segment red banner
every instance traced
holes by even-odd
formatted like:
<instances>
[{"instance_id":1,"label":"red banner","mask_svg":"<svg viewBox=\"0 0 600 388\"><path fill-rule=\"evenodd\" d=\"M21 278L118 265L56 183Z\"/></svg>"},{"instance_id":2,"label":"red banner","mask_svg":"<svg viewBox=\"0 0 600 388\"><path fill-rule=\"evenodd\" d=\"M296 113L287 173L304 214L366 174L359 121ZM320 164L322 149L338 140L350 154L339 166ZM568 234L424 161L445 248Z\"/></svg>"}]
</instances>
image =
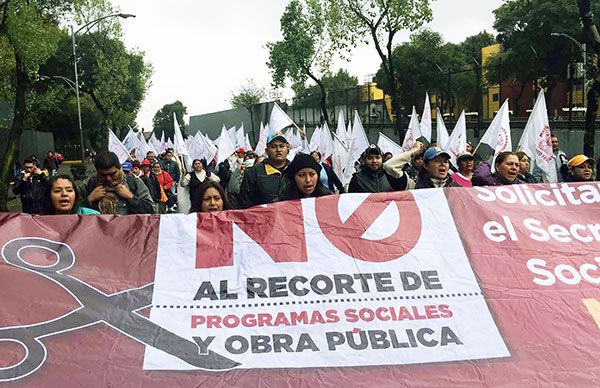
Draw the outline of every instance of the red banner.
<instances>
[{"instance_id":1,"label":"red banner","mask_svg":"<svg viewBox=\"0 0 600 388\"><path fill-rule=\"evenodd\" d=\"M280 203L264 208L194 216L50 216L0 215L0 310L0 384L11 386L88 386L259 385L379 385L383 386L472 385L598 385L600 372L600 186L596 184L562 184L463 189L427 190L389 194L334 196L301 202ZM164 272L156 270L166 258L188 255L183 243L179 242L165 255L167 237L184 235L187 222L203 237L191 242L190 273L200 273L216 266L237 269L239 258L256 248L278 265L310 265L335 247L341 259L354 257L358 274L371 266L390 265L398 258L435 258L425 266L437 267L450 258L447 245L428 243L427 236L448 221L455 227L494 324L508 350L508 356L475 359L439 357L428 363L400 361L393 365L357 366L357 361L348 357L349 366L337 366L309 352L310 367L247 369L248 361L216 350L203 355L195 343L173 327L158 324L162 307L158 302L165 294ZM149 346L187 363L198 370L143 370ZM469 305L470 296L431 291L424 303L440 305L446 303L455 313ZM380 217L394 206L400 214L395 230L386 234ZM456 350L468 353L468 333L453 319L454 331L464 344ZM456 275L440 275L441 281L466 282L458 271ZM393 295L406 295L406 287L401 292L374 294L382 300ZM390 360L402 349L382 349ZM443 191L448 203L443 205L436 199ZM174 318L185 307L171 306ZM165 230L165 225L180 225L181 230ZM313 240L318 230L320 247L316 249ZM443 243L447 236L429 236ZM187 281L182 272L181 285Z\"/></svg>"}]
</instances>

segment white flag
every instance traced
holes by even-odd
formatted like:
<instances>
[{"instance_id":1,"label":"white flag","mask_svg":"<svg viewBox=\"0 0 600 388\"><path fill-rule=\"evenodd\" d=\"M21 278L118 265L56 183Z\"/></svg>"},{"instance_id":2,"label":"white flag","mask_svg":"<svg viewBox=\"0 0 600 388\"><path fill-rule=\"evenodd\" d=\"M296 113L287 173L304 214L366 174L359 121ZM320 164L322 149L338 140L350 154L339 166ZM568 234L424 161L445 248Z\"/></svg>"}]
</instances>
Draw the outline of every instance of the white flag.
<instances>
[{"instance_id":1,"label":"white flag","mask_svg":"<svg viewBox=\"0 0 600 388\"><path fill-rule=\"evenodd\" d=\"M236 148L245 148L246 144L246 135L245 137L243 122L242 124L235 134L236 142Z\"/></svg>"},{"instance_id":2,"label":"white flag","mask_svg":"<svg viewBox=\"0 0 600 388\"><path fill-rule=\"evenodd\" d=\"M333 134L333 145L332 164L332 168L342 183L343 186L346 186L349 182L351 175L351 173L349 177L344 174L344 170L347 164L348 154L348 149L342 142L337 135Z\"/></svg>"},{"instance_id":3,"label":"white flag","mask_svg":"<svg viewBox=\"0 0 600 388\"><path fill-rule=\"evenodd\" d=\"M266 127L261 121L260 125L259 140L256 146L255 150L255 154L260 156L264 154L265 152L266 147L267 139L269 132L268 123Z\"/></svg>"},{"instance_id":4,"label":"white flag","mask_svg":"<svg viewBox=\"0 0 600 388\"><path fill-rule=\"evenodd\" d=\"M424 109L420 125L420 132L421 136L425 138L427 142L431 142L432 124L432 120L430 104L428 93L426 93L426 97L424 107ZM415 138L418 140L418 137Z\"/></svg>"},{"instance_id":5,"label":"white flag","mask_svg":"<svg viewBox=\"0 0 600 388\"><path fill-rule=\"evenodd\" d=\"M401 153L403 152L402 147L396 143L388 137L381 132L379 134L378 144L377 142L378 147L383 151L381 152L390 152L393 156L397 156Z\"/></svg>"},{"instance_id":6,"label":"white flag","mask_svg":"<svg viewBox=\"0 0 600 388\"><path fill-rule=\"evenodd\" d=\"M158 155L158 152L154 146L152 142L149 141L148 144L148 151L152 151L155 155ZM145 159L145 156L144 157Z\"/></svg>"},{"instance_id":7,"label":"white flag","mask_svg":"<svg viewBox=\"0 0 600 388\"><path fill-rule=\"evenodd\" d=\"M192 171L192 160L190 157L189 152L186 146L181 129L177 120L175 113L173 113L174 125L174 150L175 154L181 157L187 171Z\"/></svg>"},{"instance_id":8,"label":"white flag","mask_svg":"<svg viewBox=\"0 0 600 388\"><path fill-rule=\"evenodd\" d=\"M139 150L136 150L136 158L141 162L145 157L148 151L150 151L148 144L145 139L143 132L140 130L137 134L138 139L140 142L140 146Z\"/></svg>"},{"instance_id":9,"label":"white flag","mask_svg":"<svg viewBox=\"0 0 600 388\"><path fill-rule=\"evenodd\" d=\"M551 136L546 104L545 99L544 90L542 89L539 94L518 145L518 149L526 153L529 157L545 174L551 183L557 182L557 174L554 155L551 142Z\"/></svg>"},{"instance_id":10,"label":"white flag","mask_svg":"<svg viewBox=\"0 0 600 388\"><path fill-rule=\"evenodd\" d=\"M145 148L137 135L130 126L130 128L122 143L131 155L131 151L134 150L136 159L141 160L145 157L145 153L143 151Z\"/></svg>"},{"instance_id":11,"label":"white flag","mask_svg":"<svg viewBox=\"0 0 600 388\"><path fill-rule=\"evenodd\" d=\"M362 154L370 145L359 115L355 109L354 115L354 119L352 131L352 145L348 147L352 164L359 159Z\"/></svg>"},{"instance_id":12,"label":"white flag","mask_svg":"<svg viewBox=\"0 0 600 388\"><path fill-rule=\"evenodd\" d=\"M415 144L417 139L421 137L420 133L420 127L416 110L417 109L413 106L410 122L403 141L402 147L404 151L408 151L412 149Z\"/></svg>"},{"instance_id":13,"label":"white flag","mask_svg":"<svg viewBox=\"0 0 600 388\"><path fill-rule=\"evenodd\" d=\"M234 126L227 130L227 132L231 140L231 141L234 145L235 146L237 142L236 131L236 127Z\"/></svg>"},{"instance_id":14,"label":"white flag","mask_svg":"<svg viewBox=\"0 0 600 388\"><path fill-rule=\"evenodd\" d=\"M160 148L160 142L156 137L154 131L153 131L151 136L149 140L148 139L148 143L152 144L152 148L153 147L155 151Z\"/></svg>"},{"instance_id":15,"label":"white flag","mask_svg":"<svg viewBox=\"0 0 600 388\"><path fill-rule=\"evenodd\" d=\"M244 147L246 151L251 151L253 149L249 138L249 134L247 132L245 135L245 142Z\"/></svg>"},{"instance_id":16,"label":"white flag","mask_svg":"<svg viewBox=\"0 0 600 388\"><path fill-rule=\"evenodd\" d=\"M449 140L449 135L445 124L443 120L443 117L438 107L437 112L436 126L437 134L437 140L436 140L438 147L442 148L442 149L446 150L445 148Z\"/></svg>"},{"instance_id":17,"label":"white flag","mask_svg":"<svg viewBox=\"0 0 600 388\"><path fill-rule=\"evenodd\" d=\"M451 163L457 167L456 159L459 153L466 152L467 143L466 124L466 120L465 111L463 110L448 141L445 145L437 144L451 155Z\"/></svg>"},{"instance_id":18,"label":"white flag","mask_svg":"<svg viewBox=\"0 0 600 388\"><path fill-rule=\"evenodd\" d=\"M108 150L116 154L118 157L121 164L129 159L129 152L127 149L114 133L112 130L108 129L109 133L108 146Z\"/></svg>"},{"instance_id":19,"label":"white flag","mask_svg":"<svg viewBox=\"0 0 600 388\"><path fill-rule=\"evenodd\" d=\"M159 149L160 153L161 153L165 152L167 147L166 146L165 135L164 131L162 131L161 136Z\"/></svg>"},{"instance_id":20,"label":"white flag","mask_svg":"<svg viewBox=\"0 0 600 388\"><path fill-rule=\"evenodd\" d=\"M486 132L482 138L479 145L486 144L490 146L494 151L494 159L500 152L512 150L512 145L510 129L509 112L509 107L508 100L507 98L494 118Z\"/></svg>"},{"instance_id":21,"label":"white flag","mask_svg":"<svg viewBox=\"0 0 600 388\"><path fill-rule=\"evenodd\" d=\"M218 150L217 147L211 139L206 135L202 135L202 139L204 143L208 150L208 154L206 158L207 163L209 163L214 159L217 154Z\"/></svg>"},{"instance_id":22,"label":"white flag","mask_svg":"<svg viewBox=\"0 0 600 388\"><path fill-rule=\"evenodd\" d=\"M224 126L223 127L219 139L217 155L217 165L225 160L235 152L235 146L231 140Z\"/></svg>"},{"instance_id":23,"label":"white flag","mask_svg":"<svg viewBox=\"0 0 600 388\"><path fill-rule=\"evenodd\" d=\"M294 126L294 122L290 118L277 103L274 103L270 116L269 125L271 133L276 133L281 131L285 128L289 126Z\"/></svg>"},{"instance_id":24,"label":"white flag","mask_svg":"<svg viewBox=\"0 0 600 388\"><path fill-rule=\"evenodd\" d=\"M345 125L344 115L342 110L340 110L338 115L338 119L336 131L336 134L338 138L342 143L342 144L347 145L348 139L349 134L347 133Z\"/></svg>"},{"instance_id":25,"label":"white flag","mask_svg":"<svg viewBox=\"0 0 600 388\"><path fill-rule=\"evenodd\" d=\"M320 141L319 148L319 152L321 153L322 161L328 158L332 155L333 151L333 140L331 132L326 122L325 122L321 131Z\"/></svg>"},{"instance_id":26,"label":"white flag","mask_svg":"<svg viewBox=\"0 0 600 388\"><path fill-rule=\"evenodd\" d=\"M321 127L317 126L313 132L312 136L309 143L310 149L312 151L318 151L321 139Z\"/></svg>"}]
</instances>

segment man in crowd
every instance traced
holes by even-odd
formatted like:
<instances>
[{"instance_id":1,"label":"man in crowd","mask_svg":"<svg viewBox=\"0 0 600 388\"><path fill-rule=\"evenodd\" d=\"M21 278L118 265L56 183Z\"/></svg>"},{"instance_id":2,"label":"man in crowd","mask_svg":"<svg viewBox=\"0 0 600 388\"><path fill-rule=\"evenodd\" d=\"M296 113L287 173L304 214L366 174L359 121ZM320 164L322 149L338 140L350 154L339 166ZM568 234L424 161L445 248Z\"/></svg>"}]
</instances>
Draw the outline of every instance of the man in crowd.
<instances>
[{"instance_id":1,"label":"man in crowd","mask_svg":"<svg viewBox=\"0 0 600 388\"><path fill-rule=\"evenodd\" d=\"M17 175L13 189L13 193L20 196L22 207L23 213L38 214L42 213L42 200L44 193L45 186L47 181L46 177L37 165L33 159L29 158L24 160L23 171Z\"/></svg>"},{"instance_id":2,"label":"man in crowd","mask_svg":"<svg viewBox=\"0 0 600 388\"><path fill-rule=\"evenodd\" d=\"M169 149L165 154L165 157L162 163L162 169L168 173L173 178L174 182L179 182L181 176L179 164L173 159L173 150ZM175 192L176 185L174 185L172 191Z\"/></svg>"},{"instance_id":3,"label":"man in crowd","mask_svg":"<svg viewBox=\"0 0 600 388\"><path fill-rule=\"evenodd\" d=\"M557 172L558 182L562 182L566 179L568 174L567 170L568 170L567 164L568 162L568 158L565 152L560 149L559 138L555 135L551 135L551 139L552 147L555 158L556 172ZM543 181L535 177L539 182Z\"/></svg>"},{"instance_id":4,"label":"man in crowd","mask_svg":"<svg viewBox=\"0 0 600 388\"><path fill-rule=\"evenodd\" d=\"M238 200L240 208L248 208L254 206L273 202L277 200L278 196L280 180L283 172L287 167L289 163L287 157L291 147L285 137L281 133L268 135L266 151L268 158L245 171L241 186Z\"/></svg>"},{"instance_id":5,"label":"man in crowd","mask_svg":"<svg viewBox=\"0 0 600 388\"><path fill-rule=\"evenodd\" d=\"M378 146L374 145L370 145L363 154L365 162L358 172L354 174L350 182L348 192L374 193L379 192L385 192L403 190L414 188L415 182L407 176L404 170L405 165L410 162L413 156L422 152L424 147L422 143L416 142L415 146L410 150L402 153L383 163L382 152Z\"/></svg>"},{"instance_id":6,"label":"man in crowd","mask_svg":"<svg viewBox=\"0 0 600 388\"><path fill-rule=\"evenodd\" d=\"M84 202L84 206L97 210L104 214L115 214L119 215L136 214L150 214L154 213L154 204L148 189L140 179L125 174L122 169L118 157L115 153L108 151L103 151L96 156L95 161L96 175L91 177L84 181L80 189L81 196Z\"/></svg>"}]
</instances>

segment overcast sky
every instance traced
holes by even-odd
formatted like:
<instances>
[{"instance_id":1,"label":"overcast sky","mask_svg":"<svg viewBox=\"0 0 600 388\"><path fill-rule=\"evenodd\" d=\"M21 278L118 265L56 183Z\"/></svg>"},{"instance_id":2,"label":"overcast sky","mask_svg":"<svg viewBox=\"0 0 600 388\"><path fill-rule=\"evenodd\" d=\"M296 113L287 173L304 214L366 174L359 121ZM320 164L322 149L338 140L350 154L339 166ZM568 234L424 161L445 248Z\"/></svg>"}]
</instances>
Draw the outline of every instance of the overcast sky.
<instances>
[{"instance_id":1,"label":"overcast sky","mask_svg":"<svg viewBox=\"0 0 600 388\"><path fill-rule=\"evenodd\" d=\"M229 109L231 94L252 77L258 85L269 88L271 78L267 67L268 53L265 43L281 39L279 20L288 0L222 0L218 1L200 0L113 0L113 4L123 12L137 14L136 18L122 21L124 40L128 47L144 51L146 60L153 64L152 85L147 94L137 118L138 125L149 131L152 126L152 116L164 105L180 99L188 109L188 115L196 115ZM466 37L477 33L485 29L492 32L493 16L492 11L501 4L503 0L437 0L432 3L433 20L428 27L443 34L446 41L458 43ZM350 62L335 62L333 70L344 67L362 83L367 76L376 72L380 62L372 45L355 49ZM409 32L397 35L396 44L408 40Z\"/></svg>"}]
</instances>

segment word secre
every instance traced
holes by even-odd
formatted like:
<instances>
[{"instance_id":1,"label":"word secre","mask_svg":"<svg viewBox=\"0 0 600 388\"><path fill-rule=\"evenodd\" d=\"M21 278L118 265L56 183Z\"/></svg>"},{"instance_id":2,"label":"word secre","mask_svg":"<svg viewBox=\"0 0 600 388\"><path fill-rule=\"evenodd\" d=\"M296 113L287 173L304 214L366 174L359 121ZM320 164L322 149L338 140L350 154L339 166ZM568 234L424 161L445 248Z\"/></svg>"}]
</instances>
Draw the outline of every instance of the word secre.
<instances>
[{"instance_id":1,"label":"word secre","mask_svg":"<svg viewBox=\"0 0 600 388\"><path fill-rule=\"evenodd\" d=\"M339 274L328 275L320 274L309 277L298 275L290 277L283 276L263 278L259 277L250 277L246 279L246 299L265 298L280 298L292 296L303 297L311 294L317 295L369 293L396 292L392 276L389 271L379 273ZM418 272L404 271L399 273L400 284L404 291L428 290L438 290L443 288L437 271L431 270ZM194 300L208 299L213 300L233 300L238 299L238 294L230 290L228 280L220 280L217 287L210 281L205 281L201 283L195 295Z\"/></svg>"}]
</instances>

